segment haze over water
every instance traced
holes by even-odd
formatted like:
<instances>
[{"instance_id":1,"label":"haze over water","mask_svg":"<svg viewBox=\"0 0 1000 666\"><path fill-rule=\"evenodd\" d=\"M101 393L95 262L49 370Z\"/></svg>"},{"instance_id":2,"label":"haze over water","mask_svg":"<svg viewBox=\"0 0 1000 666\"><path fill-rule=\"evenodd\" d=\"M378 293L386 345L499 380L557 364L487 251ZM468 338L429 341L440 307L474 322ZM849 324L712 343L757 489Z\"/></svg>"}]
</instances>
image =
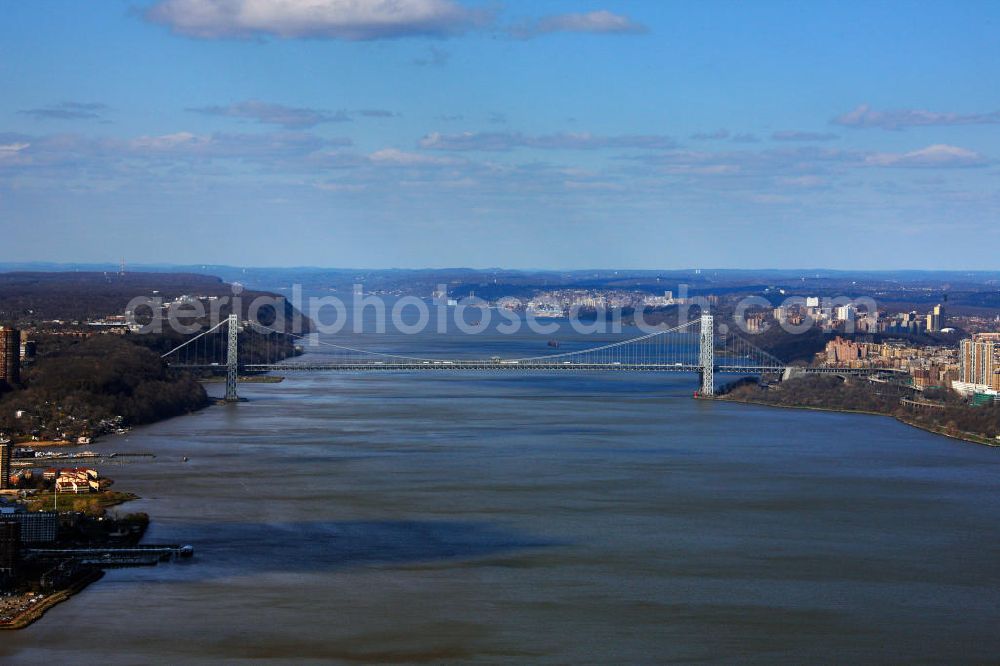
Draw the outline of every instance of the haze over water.
<instances>
[{"instance_id":1,"label":"haze over water","mask_svg":"<svg viewBox=\"0 0 1000 666\"><path fill-rule=\"evenodd\" d=\"M114 572L25 631L6 633L0 643L0 662L17 663L285 660L293 657L350 662L555 663L634 663L732 659L854 661L993 659L1000 653L1000 500L997 491L1000 451L934 436L884 418L692 401L694 376L602 373L426 373L416 374L289 374L282 384L243 384L246 403L207 410L103 440L95 450L154 452L157 462L104 469L120 488L143 496L122 511L149 511L153 522L147 541L194 544L194 561ZM526 335L489 343L524 355L546 353L544 337ZM457 335L433 338L439 351L479 344Z\"/></svg>"}]
</instances>

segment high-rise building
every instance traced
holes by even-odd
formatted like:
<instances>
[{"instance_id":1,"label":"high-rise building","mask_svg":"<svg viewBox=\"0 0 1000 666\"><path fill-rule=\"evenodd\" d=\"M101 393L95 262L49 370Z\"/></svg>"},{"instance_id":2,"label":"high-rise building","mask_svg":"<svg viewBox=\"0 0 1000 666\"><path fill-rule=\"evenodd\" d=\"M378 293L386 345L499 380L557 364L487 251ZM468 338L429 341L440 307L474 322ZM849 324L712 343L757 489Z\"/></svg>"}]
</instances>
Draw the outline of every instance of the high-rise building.
<instances>
[{"instance_id":1,"label":"high-rise building","mask_svg":"<svg viewBox=\"0 0 1000 666\"><path fill-rule=\"evenodd\" d=\"M973 384L990 386L993 382L996 366L995 362L996 344L992 339L979 339L975 338L962 340L960 344L959 367L960 381Z\"/></svg>"},{"instance_id":2,"label":"high-rise building","mask_svg":"<svg viewBox=\"0 0 1000 666\"><path fill-rule=\"evenodd\" d=\"M895 316L895 321L887 328L892 332L902 332L913 333L918 332L924 324L925 318L920 316L917 312L912 311L908 313L900 313Z\"/></svg>"},{"instance_id":3,"label":"high-rise building","mask_svg":"<svg viewBox=\"0 0 1000 666\"><path fill-rule=\"evenodd\" d=\"M827 363L837 365L847 365L852 367L868 359L870 347L865 343L858 343L837 336L834 340L827 343L825 350Z\"/></svg>"},{"instance_id":4,"label":"high-rise building","mask_svg":"<svg viewBox=\"0 0 1000 666\"><path fill-rule=\"evenodd\" d=\"M929 332L939 332L945 325L946 316L943 304L936 304L933 308L926 316L926 330Z\"/></svg>"},{"instance_id":5,"label":"high-rise building","mask_svg":"<svg viewBox=\"0 0 1000 666\"><path fill-rule=\"evenodd\" d=\"M36 354L37 346L35 341L30 339L31 335L29 331L22 330L20 337L20 357L22 364L35 358Z\"/></svg>"},{"instance_id":6,"label":"high-rise building","mask_svg":"<svg viewBox=\"0 0 1000 666\"><path fill-rule=\"evenodd\" d=\"M11 485L10 478L11 456L11 445L8 443L0 443L0 489L8 489Z\"/></svg>"},{"instance_id":7,"label":"high-rise building","mask_svg":"<svg viewBox=\"0 0 1000 666\"><path fill-rule=\"evenodd\" d=\"M856 314L856 307L852 304L847 304L836 308L835 313L835 318L840 321L847 322L851 322L855 320Z\"/></svg>"},{"instance_id":8,"label":"high-rise building","mask_svg":"<svg viewBox=\"0 0 1000 666\"><path fill-rule=\"evenodd\" d=\"M15 328L0 326L0 383L6 382L9 386L20 382L20 332Z\"/></svg>"}]
</instances>

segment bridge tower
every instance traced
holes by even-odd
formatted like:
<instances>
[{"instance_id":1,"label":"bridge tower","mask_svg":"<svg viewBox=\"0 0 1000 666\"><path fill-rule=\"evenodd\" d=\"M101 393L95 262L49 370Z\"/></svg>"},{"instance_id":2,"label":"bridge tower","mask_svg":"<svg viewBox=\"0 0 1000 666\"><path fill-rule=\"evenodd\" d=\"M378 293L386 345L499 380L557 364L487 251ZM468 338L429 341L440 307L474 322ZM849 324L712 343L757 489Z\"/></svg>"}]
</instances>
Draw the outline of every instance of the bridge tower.
<instances>
[{"instance_id":1,"label":"bridge tower","mask_svg":"<svg viewBox=\"0 0 1000 666\"><path fill-rule=\"evenodd\" d=\"M238 314L230 314L228 318L227 327L228 336L227 353L227 369L225 402L236 402L239 400L237 392L238 372Z\"/></svg>"},{"instance_id":2,"label":"bridge tower","mask_svg":"<svg viewBox=\"0 0 1000 666\"><path fill-rule=\"evenodd\" d=\"M714 322L712 314L702 314L700 324L700 345L699 364L701 368L701 395L714 396Z\"/></svg>"}]
</instances>

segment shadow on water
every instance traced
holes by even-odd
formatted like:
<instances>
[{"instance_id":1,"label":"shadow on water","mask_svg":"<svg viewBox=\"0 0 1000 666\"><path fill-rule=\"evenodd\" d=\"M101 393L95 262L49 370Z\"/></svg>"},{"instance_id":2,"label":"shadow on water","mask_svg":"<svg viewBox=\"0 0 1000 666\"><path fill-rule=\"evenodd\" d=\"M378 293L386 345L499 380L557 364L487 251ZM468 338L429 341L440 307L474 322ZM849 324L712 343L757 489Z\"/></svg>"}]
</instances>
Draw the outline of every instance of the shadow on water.
<instances>
[{"instance_id":1,"label":"shadow on water","mask_svg":"<svg viewBox=\"0 0 1000 666\"><path fill-rule=\"evenodd\" d=\"M191 567L186 573L198 576L200 571L209 576L238 575L271 571L290 572L322 571L363 565L434 563L506 555L519 551L557 546L561 544L520 535L482 523L438 521L406 521L297 522L272 524L250 523L226 523L213 525L173 523L170 531L185 535L186 541L195 547L197 567Z\"/></svg>"}]
</instances>

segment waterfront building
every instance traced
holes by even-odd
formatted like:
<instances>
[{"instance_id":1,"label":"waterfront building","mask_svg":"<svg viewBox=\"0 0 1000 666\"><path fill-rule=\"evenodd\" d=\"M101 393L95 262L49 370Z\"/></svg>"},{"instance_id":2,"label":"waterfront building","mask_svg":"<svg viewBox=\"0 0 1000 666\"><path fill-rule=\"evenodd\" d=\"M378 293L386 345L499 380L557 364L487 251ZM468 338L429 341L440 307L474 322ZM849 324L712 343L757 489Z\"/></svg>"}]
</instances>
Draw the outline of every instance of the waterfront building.
<instances>
[{"instance_id":1,"label":"waterfront building","mask_svg":"<svg viewBox=\"0 0 1000 666\"><path fill-rule=\"evenodd\" d=\"M96 469L89 468L47 468L42 475L43 479L58 481L61 479L67 483L71 480L75 480L82 484L92 483L96 487L99 483L100 476Z\"/></svg>"},{"instance_id":2,"label":"waterfront building","mask_svg":"<svg viewBox=\"0 0 1000 666\"><path fill-rule=\"evenodd\" d=\"M58 535L59 521L58 512L28 512L23 506L0 506L0 522L15 522L19 524L20 530L20 543L39 543L54 542Z\"/></svg>"},{"instance_id":3,"label":"waterfront building","mask_svg":"<svg viewBox=\"0 0 1000 666\"><path fill-rule=\"evenodd\" d=\"M19 557L21 542L21 525L16 521L3 519L0 516L0 588L4 587L2 583L6 580L13 578L16 573Z\"/></svg>"},{"instance_id":4,"label":"waterfront building","mask_svg":"<svg viewBox=\"0 0 1000 666\"><path fill-rule=\"evenodd\" d=\"M11 467L12 445L9 443L0 443L0 490L5 490L11 488Z\"/></svg>"},{"instance_id":5,"label":"waterfront building","mask_svg":"<svg viewBox=\"0 0 1000 666\"><path fill-rule=\"evenodd\" d=\"M71 469L69 470L62 470L55 480L55 492L60 493L77 494L88 493L94 491L98 491L100 487L97 473L93 470L81 469Z\"/></svg>"},{"instance_id":6,"label":"waterfront building","mask_svg":"<svg viewBox=\"0 0 1000 666\"><path fill-rule=\"evenodd\" d=\"M996 368L996 344L992 339L975 336L973 338L962 340L960 344L960 353L959 357L960 365L959 380L964 383L989 386L994 382Z\"/></svg>"},{"instance_id":7,"label":"waterfront building","mask_svg":"<svg viewBox=\"0 0 1000 666\"><path fill-rule=\"evenodd\" d=\"M20 349L21 345L20 330L10 327L0 326L0 382L9 385L17 385L20 381Z\"/></svg>"},{"instance_id":8,"label":"waterfront building","mask_svg":"<svg viewBox=\"0 0 1000 666\"><path fill-rule=\"evenodd\" d=\"M30 543L53 542L57 539L59 523L58 512L26 512L18 517L21 525L21 538L23 543Z\"/></svg>"}]
</instances>

